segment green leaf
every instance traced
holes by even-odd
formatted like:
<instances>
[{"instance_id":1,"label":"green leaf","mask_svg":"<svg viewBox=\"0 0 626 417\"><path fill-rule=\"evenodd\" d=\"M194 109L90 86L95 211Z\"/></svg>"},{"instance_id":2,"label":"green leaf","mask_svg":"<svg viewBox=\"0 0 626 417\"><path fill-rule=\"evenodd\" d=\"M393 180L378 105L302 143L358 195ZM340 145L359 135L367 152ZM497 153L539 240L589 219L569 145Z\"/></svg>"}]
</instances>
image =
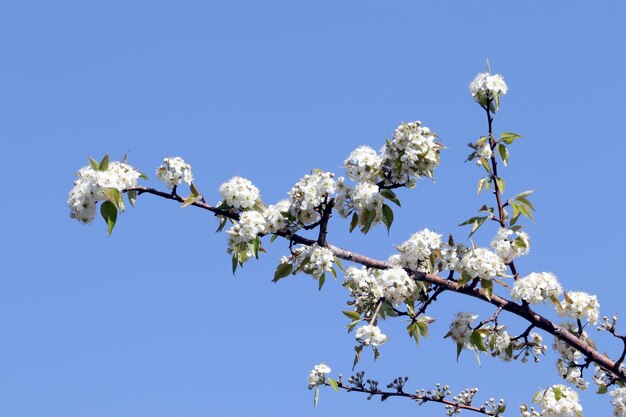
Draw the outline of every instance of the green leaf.
<instances>
[{"instance_id":1,"label":"green leaf","mask_svg":"<svg viewBox=\"0 0 626 417\"><path fill-rule=\"evenodd\" d=\"M197 198L194 194L191 195L185 199L181 207L181 208L185 208L195 203Z\"/></svg>"},{"instance_id":2,"label":"green leaf","mask_svg":"<svg viewBox=\"0 0 626 417\"><path fill-rule=\"evenodd\" d=\"M141 172L140 171L140 175L139 178L147 180L149 179L148 176Z\"/></svg>"},{"instance_id":3,"label":"green leaf","mask_svg":"<svg viewBox=\"0 0 626 417\"><path fill-rule=\"evenodd\" d=\"M422 321L418 321L417 324L419 330L421 335L425 337L427 337L429 333L428 329L428 325L427 323Z\"/></svg>"},{"instance_id":4,"label":"green leaf","mask_svg":"<svg viewBox=\"0 0 626 417\"><path fill-rule=\"evenodd\" d=\"M503 193L505 190L506 184L504 180L500 177L496 177L496 184L501 193Z\"/></svg>"},{"instance_id":5,"label":"green leaf","mask_svg":"<svg viewBox=\"0 0 626 417\"><path fill-rule=\"evenodd\" d=\"M104 190L104 193L108 200L115 205L116 209L120 211L123 211L124 207L123 206L123 202L121 194L117 189L113 188L108 188Z\"/></svg>"},{"instance_id":6,"label":"green leaf","mask_svg":"<svg viewBox=\"0 0 626 417\"><path fill-rule=\"evenodd\" d=\"M293 265L290 263L280 263L277 267L275 271L274 277L272 281L274 283L281 279L286 277L290 275L293 271Z\"/></svg>"},{"instance_id":7,"label":"green leaf","mask_svg":"<svg viewBox=\"0 0 626 417\"><path fill-rule=\"evenodd\" d=\"M350 232L351 232L355 229L358 224L359 220L359 218L356 212L355 212L352 217L350 226L349 231Z\"/></svg>"},{"instance_id":8,"label":"green leaf","mask_svg":"<svg viewBox=\"0 0 626 417\"><path fill-rule=\"evenodd\" d=\"M471 281L472 279L473 281L473 277L472 277L465 271L463 271L460 279L458 285L461 286L465 285L466 283Z\"/></svg>"},{"instance_id":9,"label":"green leaf","mask_svg":"<svg viewBox=\"0 0 626 417\"><path fill-rule=\"evenodd\" d=\"M342 311L342 312L344 315L352 320L360 320L360 315L358 312L354 311L344 310L346 311Z\"/></svg>"},{"instance_id":10,"label":"green leaf","mask_svg":"<svg viewBox=\"0 0 626 417\"><path fill-rule=\"evenodd\" d=\"M483 293L487 299L491 301L491 300L493 293L493 282L490 280L485 279L481 279L481 285L483 292Z\"/></svg>"},{"instance_id":11,"label":"green leaf","mask_svg":"<svg viewBox=\"0 0 626 417\"><path fill-rule=\"evenodd\" d=\"M597 391L597 394L606 394L608 391L608 387L607 389L606 385L600 385Z\"/></svg>"},{"instance_id":12,"label":"green leaf","mask_svg":"<svg viewBox=\"0 0 626 417\"><path fill-rule=\"evenodd\" d=\"M108 235L110 236L115 225L117 217L118 211L116 207L111 201L106 201L101 204L100 211L102 216L107 224L108 231Z\"/></svg>"},{"instance_id":13,"label":"green leaf","mask_svg":"<svg viewBox=\"0 0 626 417\"><path fill-rule=\"evenodd\" d=\"M392 190L388 189L384 189L380 191L380 194L385 198L389 200L398 206L401 206L400 201L397 196Z\"/></svg>"},{"instance_id":14,"label":"green leaf","mask_svg":"<svg viewBox=\"0 0 626 417\"><path fill-rule=\"evenodd\" d=\"M472 345L476 347L479 350L483 352L487 352L487 349L484 344L482 334L478 331L473 331L470 338Z\"/></svg>"},{"instance_id":15,"label":"green leaf","mask_svg":"<svg viewBox=\"0 0 626 417\"><path fill-rule=\"evenodd\" d=\"M509 152L505 144L501 143L499 144L498 145L498 151L501 158L505 166L508 166Z\"/></svg>"},{"instance_id":16,"label":"green leaf","mask_svg":"<svg viewBox=\"0 0 626 417\"><path fill-rule=\"evenodd\" d=\"M237 248L235 248L233 249L232 262L232 269L233 275L235 274L238 264L238 255Z\"/></svg>"},{"instance_id":17,"label":"green leaf","mask_svg":"<svg viewBox=\"0 0 626 417\"><path fill-rule=\"evenodd\" d=\"M479 160L480 162L487 172L487 173L491 174L491 168L487 159L483 158L479 158Z\"/></svg>"},{"instance_id":18,"label":"green leaf","mask_svg":"<svg viewBox=\"0 0 626 417\"><path fill-rule=\"evenodd\" d=\"M137 191L135 190L130 190L126 192L128 200L132 207L135 207L137 195Z\"/></svg>"},{"instance_id":19,"label":"green leaf","mask_svg":"<svg viewBox=\"0 0 626 417\"><path fill-rule=\"evenodd\" d=\"M363 346L361 345L359 346L355 346L355 356L352 369L353 371L354 369L358 363L360 358L360 354L363 348Z\"/></svg>"},{"instance_id":20,"label":"green leaf","mask_svg":"<svg viewBox=\"0 0 626 417\"><path fill-rule=\"evenodd\" d=\"M93 170L98 171L100 170L99 163L94 159L90 157L88 158L90 166Z\"/></svg>"},{"instance_id":21,"label":"green leaf","mask_svg":"<svg viewBox=\"0 0 626 417\"><path fill-rule=\"evenodd\" d=\"M477 194L480 195L480 193L485 186L486 183L489 179L489 177L483 177L478 181Z\"/></svg>"},{"instance_id":22,"label":"green leaf","mask_svg":"<svg viewBox=\"0 0 626 417\"><path fill-rule=\"evenodd\" d=\"M469 238L477 231L488 218L487 216L483 217L477 217L474 222L470 233L468 237Z\"/></svg>"},{"instance_id":23,"label":"green leaf","mask_svg":"<svg viewBox=\"0 0 626 417\"><path fill-rule=\"evenodd\" d=\"M365 224L362 230L364 234L368 233L370 229L372 224L376 217L376 211L374 210L364 210L365 220Z\"/></svg>"},{"instance_id":24,"label":"green leaf","mask_svg":"<svg viewBox=\"0 0 626 417\"><path fill-rule=\"evenodd\" d=\"M191 181L190 188L190 189L193 195L197 197L201 195L200 194L197 189L194 183L192 182Z\"/></svg>"},{"instance_id":25,"label":"green leaf","mask_svg":"<svg viewBox=\"0 0 626 417\"><path fill-rule=\"evenodd\" d=\"M320 276L319 281L319 285L318 290L321 290L325 282L326 278L325 273L324 273Z\"/></svg>"},{"instance_id":26,"label":"green leaf","mask_svg":"<svg viewBox=\"0 0 626 417\"><path fill-rule=\"evenodd\" d=\"M514 142L515 139L521 138L521 136L515 133L511 132L505 132L500 135L500 136L499 140L509 145Z\"/></svg>"},{"instance_id":27,"label":"green leaf","mask_svg":"<svg viewBox=\"0 0 626 417\"><path fill-rule=\"evenodd\" d=\"M394 220L394 215L392 210L388 205L384 204L383 203L382 210L382 220L384 224L385 224L387 228L389 233L391 226Z\"/></svg>"},{"instance_id":28,"label":"green leaf","mask_svg":"<svg viewBox=\"0 0 626 417\"><path fill-rule=\"evenodd\" d=\"M314 401L314 407L316 408L318 403L319 397L319 387L317 387L315 388Z\"/></svg>"},{"instance_id":29,"label":"green leaf","mask_svg":"<svg viewBox=\"0 0 626 417\"><path fill-rule=\"evenodd\" d=\"M109 158L108 154L105 154L102 160L100 161L99 166L99 170L101 171L105 171L108 169L109 163Z\"/></svg>"},{"instance_id":30,"label":"green leaf","mask_svg":"<svg viewBox=\"0 0 626 417\"><path fill-rule=\"evenodd\" d=\"M339 268L342 272L346 273L346 271L344 267L339 258L335 256L334 258L334 262Z\"/></svg>"},{"instance_id":31,"label":"green leaf","mask_svg":"<svg viewBox=\"0 0 626 417\"><path fill-rule=\"evenodd\" d=\"M459 358L464 346L461 344L457 343L457 352L456 357L458 363Z\"/></svg>"},{"instance_id":32,"label":"green leaf","mask_svg":"<svg viewBox=\"0 0 626 417\"><path fill-rule=\"evenodd\" d=\"M221 217L220 219L220 223L217 230L216 229L216 233L218 233L222 231L228 221L228 218L224 217Z\"/></svg>"},{"instance_id":33,"label":"green leaf","mask_svg":"<svg viewBox=\"0 0 626 417\"><path fill-rule=\"evenodd\" d=\"M329 377L325 378L327 379L328 385L332 387L335 392L338 392L338 382L331 378L327 378Z\"/></svg>"},{"instance_id":34,"label":"green leaf","mask_svg":"<svg viewBox=\"0 0 626 417\"><path fill-rule=\"evenodd\" d=\"M260 244L260 238L257 236L253 241L252 243L253 247L253 253L256 259L258 259L258 256Z\"/></svg>"}]
</instances>

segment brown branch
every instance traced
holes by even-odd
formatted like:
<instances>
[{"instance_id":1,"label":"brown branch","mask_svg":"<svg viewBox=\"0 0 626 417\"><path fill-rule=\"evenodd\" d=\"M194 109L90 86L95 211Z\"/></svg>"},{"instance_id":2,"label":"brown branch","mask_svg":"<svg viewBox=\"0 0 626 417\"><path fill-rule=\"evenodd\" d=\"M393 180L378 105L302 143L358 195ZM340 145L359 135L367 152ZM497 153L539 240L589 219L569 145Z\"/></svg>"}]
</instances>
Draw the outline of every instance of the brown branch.
<instances>
[{"instance_id":1,"label":"brown branch","mask_svg":"<svg viewBox=\"0 0 626 417\"><path fill-rule=\"evenodd\" d=\"M320 225L319 235L318 237L317 244L322 247L326 245L327 235L327 231L328 223L330 219L335 202L335 198L333 198L326 202L321 216Z\"/></svg>"},{"instance_id":2,"label":"brown branch","mask_svg":"<svg viewBox=\"0 0 626 417\"><path fill-rule=\"evenodd\" d=\"M492 304L501 309L524 319L534 326L541 329L563 341L606 370L622 381L626 383L626 368L621 367L623 361L614 361L601 353L572 333L532 310L529 306L518 304L495 294L489 300L480 289L467 286L459 286L457 282L434 275L415 271L407 271L415 280L436 285L446 290L475 298ZM387 262L379 260L335 246L327 242L325 247L333 252L338 258L356 263L373 269L389 269L394 267ZM294 243L311 246L318 242L283 230L275 233ZM150 188L142 187L134 187L138 194L147 193L183 203L182 198ZM204 203L198 202L191 205L210 211L215 214L237 220L239 214L215 208ZM623 356L626 356L626 348Z\"/></svg>"},{"instance_id":3,"label":"brown branch","mask_svg":"<svg viewBox=\"0 0 626 417\"><path fill-rule=\"evenodd\" d=\"M380 395L383 401L390 397L401 397L408 398L415 401L420 401L424 403L429 402L434 402L454 407L455 409L473 411L485 415L493 416L487 411L477 407L447 400L443 398L434 397L423 394L414 394L401 391L374 391L363 388L346 386L338 380L337 387L348 392L357 392L369 394L370 396Z\"/></svg>"}]
</instances>

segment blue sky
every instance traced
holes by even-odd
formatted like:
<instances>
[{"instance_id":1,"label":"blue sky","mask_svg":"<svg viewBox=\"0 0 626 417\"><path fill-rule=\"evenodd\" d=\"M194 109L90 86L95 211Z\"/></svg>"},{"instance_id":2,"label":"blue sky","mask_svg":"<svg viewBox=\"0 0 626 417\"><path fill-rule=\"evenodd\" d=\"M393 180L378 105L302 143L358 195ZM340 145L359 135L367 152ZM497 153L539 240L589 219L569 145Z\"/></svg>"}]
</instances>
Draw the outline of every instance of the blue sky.
<instances>
[{"instance_id":1,"label":"blue sky","mask_svg":"<svg viewBox=\"0 0 626 417\"><path fill-rule=\"evenodd\" d=\"M424 2L420 1L270 2L119 2L19 1L0 5L0 136L5 151L4 172L14 183L6 184L2 207L3 229L0 292L1 333L0 416L306 416L406 414L443 415L435 404L419 409L407 400L367 401L363 395L323 391L316 411L305 381L311 367L324 359L336 373L350 374L353 336L345 334L343 310L348 296L339 283L329 282L320 293L308 275L270 283L278 258L287 252L285 242L275 241L261 261L248 264L233 278L224 235L214 235L215 221L205 213L145 195L121 217L110 239L100 218L87 228L68 218L66 199L76 170L85 164L88 155L120 157L130 148L130 163L151 175L164 156L180 155L192 164L198 187L217 202L217 186L235 174L252 179L267 203L277 201L311 168L341 172L341 163L351 150L364 143L378 149L401 121L421 120L440 136L446 147L434 184L423 180L415 190L400 191L402 207L389 237L381 227L366 237L347 234L348 224L335 218L330 227L330 241L384 259L412 233L426 227L464 239L467 230L457 227L490 197L474 195L480 171L466 160L466 143L485 133L484 115L468 94L467 85L489 57L493 71L503 74L509 86L494 128L518 132L525 138L512 146L511 166L503 173L511 193L536 188L537 223L527 224L533 243L531 254L518 262L522 273L553 270L568 289L598 293L603 315L621 310L625 285L620 269L624 178L623 171L626 61L624 54L626 7L622 2ZM528 402L537 388L559 382L551 354L540 364L505 364L485 358L480 368L467 351L457 364L453 342L442 339L453 314L466 309L487 317L493 312L482 303L446 293L429 313L438 319L418 350L397 321L381 324L392 340L382 348L382 357L375 364L367 354L358 367L385 383L400 375L408 375L411 388L429 388L439 381L458 390L479 386L477 401L504 396L514 416L519 402ZM608 398L589 393L581 398L587 415L609 415ZM613 356L619 353L619 345L598 335L598 342ZM479 244L487 245L495 230L487 228L476 236ZM510 331L522 329L523 323L507 319Z\"/></svg>"}]
</instances>

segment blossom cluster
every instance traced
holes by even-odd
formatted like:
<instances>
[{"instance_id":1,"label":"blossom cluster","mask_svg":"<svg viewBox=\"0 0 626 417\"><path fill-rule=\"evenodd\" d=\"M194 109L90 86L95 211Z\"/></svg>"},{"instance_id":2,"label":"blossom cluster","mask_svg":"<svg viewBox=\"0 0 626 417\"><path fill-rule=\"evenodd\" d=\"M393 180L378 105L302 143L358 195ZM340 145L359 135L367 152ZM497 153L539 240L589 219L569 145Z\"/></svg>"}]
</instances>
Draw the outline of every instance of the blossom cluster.
<instances>
[{"instance_id":1,"label":"blossom cluster","mask_svg":"<svg viewBox=\"0 0 626 417\"><path fill-rule=\"evenodd\" d=\"M505 264L512 262L517 257L528 254L530 249L530 240L527 233L520 231L514 232L516 231L501 227L492 241L491 246L495 253L502 259ZM516 238L512 236L516 234Z\"/></svg>"},{"instance_id":2,"label":"blossom cluster","mask_svg":"<svg viewBox=\"0 0 626 417\"><path fill-rule=\"evenodd\" d=\"M478 103L485 104L489 100L499 100L499 97L507 93L508 88L502 76L498 74L492 75L488 73L478 73L469 86L471 94Z\"/></svg>"},{"instance_id":3,"label":"blossom cluster","mask_svg":"<svg viewBox=\"0 0 626 417\"><path fill-rule=\"evenodd\" d=\"M309 175L306 175L297 183L293 187L289 193L290 197L290 212L301 224L310 224L319 221L321 217L319 210L320 206L327 201L330 196L335 192L336 186L333 173L320 171L317 171Z\"/></svg>"},{"instance_id":4,"label":"blossom cluster","mask_svg":"<svg viewBox=\"0 0 626 417\"><path fill-rule=\"evenodd\" d=\"M427 229L424 229L415 233L406 241L396 247L399 253L398 255L390 260L397 263L401 266L413 270L417 270L423 272L431 272L427 263L430 257L436 253L442 246L441 235Z\"/></svg>"},{"instance_id":5,"label":"blossom cluster","mask_svg":"<svg viewBox=\"0 0 626 417\"><path fill-rule=\"evenodd\" d=\"M314 366L309 375L308 380L309 384L308 388L311 389L318 386L325 384L326 379L326 375L331 372L331 368L325 363L321 363Z\"/></svg>"},{"instance_id":6,"label":"blossom cluster","mask_svg":"<svg viewBox=\"0 0 626 417\"><path fill-rule=\"evenodd\" d=\"M190 165L186 163L181 157L170 157L168 158L164 158L163 163L156 171L157 178L165 182L170 189L172 189L184 182L189 185L190 185L193 179Z\"/></svg>"},{"instance_id":7,"label":"blossom cluster","mask_svg":"<svg viewBox=\"0 0 626 417\"><path fill-rule=\"evenodd\" d=\"M393 132L393 138L382 150L383 167L386 181L393 184L399 184L413 177L419 178L424 177L434 178L434 169L438 166L440 161L439 154L442 147L436 140L436 136L428 127L422 126L420 120L409 123L403 123Z\"/></svg>"},{"instance_id":8,"label":"blossom cluster","mask_svg":"<svg viewBox=\"0 0 626 417\"><path fill-rule=\"evenodd\" d=\"M551 299L556 299L563 293L563 289L556 276L549 272L544 272L538 273L534 272L515 282L512 289L511 296L515 299L520 299L532 304L536 304L544 302Z\"/></svg>"},{"instance_id":9,"label":"blossom cluster","mask_svg":"<svg viewBox=\"0 0 626 417\"><path fill-rule=\"evenodd\" d=\"M219 187L219 192L224 203L237 210L244 210L253 208L260 200L260 193L258 188L252 184L251 180L239 177L233 177Z\"/></svg>"},{"instance_id":10,"label":"blossom cluster","mask_svg":"<svg viewBox=\"0 0 626 417\"><path fill-rule=\"evenodd\" d=\"M577 392L570 388L561 384L557 384L537 392L532 401L540 406L544 417L573 417L582 415L582 407L579 402L579 398Z\"/></svg>"},{"instance_id":11,"label":"blossom cluster","mask_svg":"<svg viewBox=\"0 0 626 417\"><path fill-rule=\"evenodd\" d=\"M450 330L446 336L450 338L459 345L472 350L471 337L473 330L471 326L474 320L478 318L478 316L472 313L464 312L458 312L450 325Z\"/></svg>"},{"instance_id":12,"label":"blossom cluster","mask_svg":"<svg viewBox=\"0 0 626 417\"><path fill-rule=\"evenodd\" d=\"M344 162L344 166L348 177L354 181L359 182L377 182L378 177L380 174L382 159L375 150L368 146L360 146L353 151Z\"/></svg>"},{"instance_id":13,"label":"blossom cluster","mask_svg":"<svg viewBox=\"0 0 626 417\"><path fill-rule=\"evenodd\" d=\"M378 301L383 298L393 306L397 306L405 302L407 298L412 297L416 289L416 284L402 268L394 268L383 270L350 267L346 272L344 286L349 289L350 295L354 300L354 304L358 312L366 314L371 313Z\"/></svg>"},{"instance_id":14,"label":"blossom cluster","mask_svg":"<svg viewBox=\"0 0 626 417\"><path fill-rule=\"evenodd\" d=\"M610 392L610 395L614 398L610 401L614 408L614 417L626 417L626 387L621 387L623 388L618 388Z\"/></svg>"},{"instance_id":15,"label":"blossom cluster","mask_svg":"<svg viewBox=\"0 0 626 417\"><path fill-rule=\"evenodd\" d=\"M378 326L368 324L361 327L357 329L355 336L358 342L366 346L371 346L376 347L382 344L388 340L387 336L383 334Z\"/></svg>"},{"instance_id":16,"label":"blossom cluster","mask_svg":"<svg viewBox=\"0 0 626 417\"><path fill-rule=\"evenodd\" d=\"M493 252L483 248L474 249L464 256L461 262L461 267L463 271L473 278L479 278L485 280L491 280L498 276L503 276L506 270L506 267L501 258Z\"/></svg>"},{"instance_id":17,"label":"blossom cluster","mask_svg":"<svg viewBox=\"0 0 626 417\"><path fill-rule=\"evenodd\" d=\"M120 192L127 189L136 187L138 178L142 175L138 170L123 162L114 161L109 163L105 170L96 170L91 166L86 166L80 169L76 174L77 178L72 189L69 194L68 201L68 205L71 211L70 217L75 219L85 224L91 223L95 219L97 202L107 199L105 193L107 189L114 189Z\"/></svg>"},{"instance_id":18,"label":"blossom cluster","mask_svg":"<svg viewBox=\"0 0 626 417\"><path fill-rule=\"evenodd\" d=\"M599 303L596 296L583 292L572 292L563 293L565 299L561 304L562 309L558 310L561 316L569 317L577 319L585 319L594 324L598 322L599 316Z\"/></svg>"}]
</instances>

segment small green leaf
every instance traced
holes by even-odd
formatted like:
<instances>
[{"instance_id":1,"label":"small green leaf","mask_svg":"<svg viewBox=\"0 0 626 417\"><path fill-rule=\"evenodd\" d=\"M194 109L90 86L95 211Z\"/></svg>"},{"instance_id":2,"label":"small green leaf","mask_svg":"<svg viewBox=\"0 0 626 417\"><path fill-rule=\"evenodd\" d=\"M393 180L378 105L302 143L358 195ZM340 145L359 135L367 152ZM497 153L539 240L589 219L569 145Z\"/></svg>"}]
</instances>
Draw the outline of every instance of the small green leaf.
<instances>
[{"instance_id":1,"label":"small green leaf","mask_svg":"<svg viewBox=\"0 0 626 417\"><path fill-rule=\"evenodd\" d=\"M607 385L600 385L597 391L597 394L605 394L609 391L608 390L606 386Z\"/></svg>"},{"instance_id":2,"label":"small green leaf","mask_svg":"<svg viewBox=\"0 0 626 417\"><path fill-rule=\"evenodd\" d=\"M191 181L190 188L190 189L193 195L197 197L201 195L200 194L197 189L194 183L192 182Z\"/></svg>"},{"instance_id":3,"label":"small green leaf","mask_svg":"<svg viewBox=\"0 0 626 417\"><path fill-rule=\"evenodd\" d=\"M181 208L185 208L195 203L197 198L194 194L191 195L185 199L181 207Z\"/></svg>"},{"instance_id":4,"label":"small green leaf","mask_svg":"<svg viewBox=\"0 0 626 417\"><path fill-rule=\"evenodd\" d=\"M380 194L385 198L389 200L398 206L401 206L400 201L397 196L392 190L388 189L384 189L380 191Z\"/></svg>"},{"instance_id":5,"label":"small green leaf","mask_svg":"<svg viewBox=\"0 0 626 417\"><path fill-rule=\"evenodd\" d=\"M148 176L141 172L140 171L140 175L139 178L147 180L149 179Z\"/></svg>"},{"instance_id":6,"label":"small green leaf","mask_svg":"<svg viewBox=\"0 0 626 417\"><path fill-rule=\"evenodd\" d=\"M361 345L359 346L355 346L355 356L352 369L353 371L354 369L358 363L360 358L360 354L363 348L363 346Z\"/></svg>"},{"instance_id":7,"label":"small green leaf","mask_svg":"<svg viewBox=\"0 0 626 417\"><path fill-rule=\"evenodd\" d=\"M317 387L315 388L314 401L314 407L316 408L318 403L319 397L319 387Z\"/></svg>"},{"instance_id":8,"label":"small green leaf","mask_svg":"<svg viewBox=\"0 0 626 417\"><path fill-rule=\"evenodd\" d=\"M239 260L238 259L238 255L237 248L235 248L233 249L232 262L232 269L233 275L235 274L238 264Z\"/></svg>"},{"instance_id":9,"label":"small green leaf","mask_svg":"<svg viewBox=\"0 0 626 417\"><path fill-rule=\"evenodd\" d=\"M123 202L121 194L117 189L113 188L107 188L103 191L108 200L115 205L116 209L120 211L123 211Z\"/></svg>"},{"instance_id":10,"label":"small green leaf","mask_svg":"<svg viewBox=\"0 0 626 417\"><path fill-rule=\"evenodd\" d=\"M99 163L94 159L90 157L88 158L90 166L93 170L98 171L100 170Z\"/></svg>"},{"instance_id":11,"label":"small green leaf","mask_svg":"<svg viewBox=\"0 0 626 417\"><path fill-rule=\"evenodd\" d=\"M480 195L480 193L485 186L486 183L489 179L489 177L484 177L478 180L477 194Z\"/></svg>"},{"instance_id":12,"label":"small green leaf","mask_svg":"<svg viewBox=\"0 0 626 417\"><path fill-rule=\"evenodd\" d=\"M491 300L493 293L493 282L490 280L485 279L481 279L481 285L483 292L483 293L487 299L491 301Z\"/></svg>"},{"instance_id":13,"label":"small green leaf","mask_svg":"<svg viewBox=\"0 0 626 417\"><path fill-rule=\"evenodd\" d=\"M352 217L350 226L349 231L350 232L351 232L355 229L358 224L359 220L359 218L356 212L355 212Z\"/></svg>"},{"instance_id":14,"label":"small green leaf","mask_svg":"<svg viewBox=\"0 0 626 417\"><path fill-rule=\"evenodd\" d=\"M360 315L358 312L354 311L344 310L346 311L342 311L342 312L344 315L352 320L360 320Z\"/></svg>"},{"instance_id":15,"label":"small green leaf","mask_svg":"<svg viewBox=\"0 0 626 417\"><path fill-rule=\"evenodd\" d=\"M458 362L460 355L464 347L463 344L457 343L457 353L456 357L457 361Z\"/></svg>"},{"instance_id":16,"label":"small green leaf","mask_svg":"<svg viewBox=\"0 0 626 417\"><path fill-rule=\"evenodd\" d=\"M346 271L344 267L339 258L335 256L334 259L334 263L338 266L341 271L345 273Z\"/></svg>"},{"instance_id":17,"label":"small green leaf","mask_svg":"<svg viewBox=\"0 0 626 417\"><path fill-rule=\"evenodd\" d=\"M487 349L484 344L482 334L478 331L473 331L470 338L472 345L476 347L479 350L483 352L487 352Z\"/></svg>"},{"instance_id":18,"label":"small green leaf","mask_svg":"<svg viewBox=\"0 0 626 417\"><path fill-rule=\"evenodd\" d=\"M101 204L100 211L102 216L107 224L108 231L108 235L110 236L115 225L117 217L118 211L116 207L111 201L106 201Z\"/></svg>"},{"instance_id":19,"label":"small green leaf","mask_svg":"<svg viewBox=\"0 0 626 417\"><path fill-rule=\"evenodd\" d=\"M477 231L488 218L487 216L483 217L479 217L475 218L472 228L472 229L468 237L469 238Z\"/></svg>"},{"instance_id":20,"label":"small green leaf","mask_svg":"<svg viewBox=\"0 0 626 417\"><path fill-rule=\"evenodd\" d=\"M127 193L127 197L132 207L135 207L137 195L137 191L135 190L130 190L125 193Z\"/></svg>"},{"instance_id":21,"label":"small green leaf","mask_svg":"<svg viewBox=\"0 0 626 417\"><path fill-rule=\"evenodd\" d=\"M290 263L280 263L277 267L272 282L277 282L277 281L290 275L293 271L293 265Z\"/></svg>"},{"instance_id":22,"label":"small green leaf","mask_svg":"<svg viewBox=\"0 0 626 417\"><path fill-rule=\"evenodd\" d=\"M108 154L105 154L102 160L100 161L99 166L99 170L101 171L105 171L108 169L109 163L109 158Z\"/></svg>"},{"instance_id":23,"label":"small green leaf","mask_svg":"<svg viewBox=\"0 0 626 417\"><path fill-rule=\"evenodd\" d=\"M376 211L374 210L363 210L363 214L365 215L365 224L362 230L363 233L366 234L368 233L372 225L372 224L376 217Z\"/></svg>"},{"instance_id":24,"label":"small green leaf","mask_svg":"<svg viewBox=\"0 0 626 417\"><path fill-rule=\"evenodd\" d=\"M319 285L318 290L321 290L325 282L326 278L325 273L324 273L320 276L319 281Z\"/></svg>"},{"instance_id":25,"label":"small green leaf","mask_svg":"<svg viewBox=\"0 0 626 417\"><path fill-rule=\"evenodd\" d=\"M389 232L392 224L394 220L394 215L392 210L388 205L384 204L383 203L382 210L382 215L383 213L382 220L386 226L389 234Z\"/></svg>"},{"instance_id":26,"label":"small green leaf","mask_svg":"<svg viewBox=\"0 0 626 417\"><path fill-rule=\"evenodd\" d=\"M501 177L496 177L496 184L500 192L503 193L505 190L506 183L505 182Z\"/></svg>"},{"instance_id":27,"label":"small green leaf","mask_svg":"<svg viewBox=\"0 0 626 417\"><path fill-rule=\"evenodd\" d=\"M498 145L498 151L501 158L505 166L508 166L509 152L505 144L501 143L499 144Z\"/></svg>"},{"instance_id":28,"label":"small green leaf","mask_svg":"<svg viewBox=\"0 0 626 417\"><path fill-rule=\"evenodd\" d=\"M514 142L515 139L521 138L521 136L515 133L511 132L505 132L500 135L500 136L499 140L509 145Z\"/></svg>"},{"instance_id":29,"label":"small green leaf","mask_svg":"<svg viewBox=\"0 0 626 417\"><path fill-rule=\"evenodd\" d=\"M487 173L491 174L491 168L487 159L483 158L479 158L479 160L480 162L487 172Z\"/></svg>"},{"instance_id":30,"label":"small green leaf","mask_svg":"<svg viewBox=\"0 0 626 417\"><path fill-rule=\"evenodd\" d=\"M338 382L331 378L329 378L327 377L326 379L328 383L328 385L332 387L335 392L338 392Z\"/></svg>"},{"instance_id":31,"label":"small green leaf","mask_svg":"<svg viewBox=\"0 0 626 417\"><path fill-rule=\"evenodd\" d=\"M260 246L260 238L257 236L253 241L252 243L253 247L253 253L256 259L258 259L258 255Z\"/></svg>"},{"instance_id":32,"label":"small green leaf","mask_svg":"<svg viewBox=\"0 0 626 417\"><path fill-rule=\"evenodd\" d=\"M461 286L465 285L466 283L471 281L474 278L465 271L463 271L460 279L458 285Z\"/></svg>"}]
</instances>

